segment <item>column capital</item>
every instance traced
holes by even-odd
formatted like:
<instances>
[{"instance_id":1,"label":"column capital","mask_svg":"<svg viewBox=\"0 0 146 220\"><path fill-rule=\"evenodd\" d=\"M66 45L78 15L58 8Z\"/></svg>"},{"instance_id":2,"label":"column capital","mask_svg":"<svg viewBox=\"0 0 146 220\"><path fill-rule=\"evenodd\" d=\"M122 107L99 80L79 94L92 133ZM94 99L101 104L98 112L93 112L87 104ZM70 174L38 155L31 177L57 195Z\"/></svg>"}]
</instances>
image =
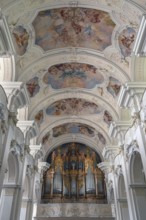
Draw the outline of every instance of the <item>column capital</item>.
<instances>
[{"instance_id":1,"label":"column capital","mask_svg":"<svg viewBox=\"0 0 146 220\"><path fill-rule=\"evenodd\" d=\"M111 147L106 147L103 149L103 153L102 154L105 160L111 162L109 161L113 161L116 157L117 156L121 153L122 149L121 147L117 146L109 146Z\"/></svg>"},{"instance_id":2,"label":"column capital","mask_svg":"<svg viewBox=\"0 0 146 220\"><path fill-rule=\"evenodd\" d=\"M119 121L111 123L109 130L109 135L114 138L118 140L118 144L121 148L123 146L124 142L125 133L126 133L128 129L131 125L131 123L126 121Z\"/></svg>"},{"instance_id":3,"label":"column capital","mask_svg":"<svg viewBox=\"0 0 146 220\"><path fill-rule=\"evenodd\" d=\"M33 120L28 121L30 120L26 121L18 121L17 126L21 129L24 134L26 142L26 144L29 144L30 140L31 139L37 136L37 135L39 131L37 123Z\"/></svg>"},{"instance_id":4,"label":"column capital","mask_svg":"<svg viewBox=\"0 0 146 220\"><path fill-rule=\"evenodd\" d=\"M44 172L48 170L50 168L50 164L46 162L39 162L38 165L39 172L41 176L42 176Z\"/></svg>"},{"instance_id":5,"label":"column capital","mask_svg":"<svg viewBox=\"0 0 146 220\"><path fill-rule=\"evenodd\" d=\"M8 100L8 108L10 111L15 112L17 111L17 109L21 108L29 104L30 103L30 99L27 91L26 86L24 83L20 82L1 82L1 84L3 87L7 96Z\"/></svg>"},{"instance_id":6,"label":"column capital","mask_svg":"<svg viewBox=\"0 0 146 220\"><path fill-rule=\"evenodd\" d=\"M141 101L143 93L146 87L146 82L128 82L122 86L118 101L118 105L121 107L125 108L129 108L131 111L131 113L132 117L140 111L141 107Z\"/></svg>"},{"instance_id":7,"label":"column capital","mask_svg":"<svg viewBox=\"0 0 146 220\"><path fill-rule=\"evenodd\" d=\"M37 160L43 157L44 153L43 155L43 152L41 144L39 145L30 145L30 154Z\"/></svg>"},{"instance_id":8,"label":"column capital","mask_svg":"<svg viewBox=\"0 0 146 220\"><path fill-rule=\"evenodd\" d=\"M105 174L108 174L112 172L114 167L113 166L110 162L105 162L107 161L103 162L102 162L97 165Z\"/></svg>"}]
</instances>

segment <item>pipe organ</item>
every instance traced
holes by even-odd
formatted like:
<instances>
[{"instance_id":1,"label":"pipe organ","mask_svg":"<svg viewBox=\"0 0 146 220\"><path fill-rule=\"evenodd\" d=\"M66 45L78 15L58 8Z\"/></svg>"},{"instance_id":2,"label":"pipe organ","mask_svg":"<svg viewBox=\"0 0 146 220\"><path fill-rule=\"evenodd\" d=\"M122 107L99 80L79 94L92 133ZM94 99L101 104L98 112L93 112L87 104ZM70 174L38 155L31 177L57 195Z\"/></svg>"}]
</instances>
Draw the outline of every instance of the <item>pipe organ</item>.
<instances>
[{"instance_id":1,"label":"pipe organ","mask_svg":"<svg viewBox=\"0 0 146 220\"><path fill-rule=\"evenodd\" d=\"M60 147L51 153L50 157L50 167L45 173L43 179L42 202L57 202L61 201L65 202L76 201L82 201L82 202L86 201L90 202L97 201L104 201L106 193L105 192L104 180L104 176L101 170L97 167L97 163L101 162L99 156L95 151L84 145L76 143L71 143L64 147Z\"/></svg>"}]
</instances>

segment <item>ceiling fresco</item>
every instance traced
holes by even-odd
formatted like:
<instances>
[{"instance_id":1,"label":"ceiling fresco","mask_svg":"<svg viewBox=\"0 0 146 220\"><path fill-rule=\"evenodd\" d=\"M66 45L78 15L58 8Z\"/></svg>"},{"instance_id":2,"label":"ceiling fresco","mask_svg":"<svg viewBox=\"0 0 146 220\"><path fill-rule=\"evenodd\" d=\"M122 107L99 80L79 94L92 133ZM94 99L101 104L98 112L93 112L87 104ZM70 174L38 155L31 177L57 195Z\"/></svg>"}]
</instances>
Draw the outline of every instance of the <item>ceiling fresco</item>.
<instances>
[{"instance_id":1,"label":"ceiling fresco","mask_svg":"<svg viewBox=\"0 0 146 220\"><path fill-rule=\"evenodd\" d=\"M53 135L54 137L58 137L65 134L79 134L84 135L89 137L93 137L97 136L99 140L101 143L101 144L105 145L106 144L106 140L104 136L99 132L96 131L94 127L93 129L91 126L85 124L77 123L68 123L61 125L53 128Z\"/></svg>"},{"instance_id":2,"label":"ceiling fresco","mask_svg":"<svg viewBox=\"0 0 146 220\"><path fill-rule=\"evenodd\" d=\"M105 109L103 119L105 123L107 123L109 126L113 120L113 118L110 113L106 110Z\"/></svg>"},{"instance_id":3,"label":"ceiling fresco","mask_svg":"<svg viewBox=\"0 0 146 220\"><path fill-rule=\"evenodd\" d=\"M133 28L127 27L129 28L124 29L120 34L118 38L119 46L121 50L122 55L125 57L127 57L131 55L132 50L134 42L136 36L136 32Z\"/></svg>"},{"instance_id":4,"label":"ceiling fresco","mask_svg":"<svg viewBox=\"0 0 146 220\"><path fill-rule=\"evenodd\" d=\"M40 110L35 116L34 118L36 122L38 125L39 127L40 125L44 120L44 115L43 110Z\"/></svg>"},{"instance_id":5,"label":"ceiling fresco","mask_svg":"<svg viewBox=\"0 0 146 220\"><path fill-rule=\"evenodd\" d=\"M38 94L40 90L40 86L44 88L50 85L51 87L52 88L56 90L61 89L71 88L76 89L80 88L84 89L94 89L96 86L101 96L105 93L104 88L106 88L107 92L114 97L118 96L122 83L116 78L112 76L109 76L112 74L107 71L107 70L103 68L102 70L100 67L98 71L97 68L92 65L81 63L63 63L65 64L60 64L54 65L49 68L47 73L45 69L39 72L38 74L39 75L32 78L28 81L26 82L26 86L29 94L31 98Z\"/></svg>"},{"instance_id":6,"label":"ceiling fresco","mask_svg":"<svg viewBox=\"0 0 146 220\"><path fill-rule=\"evenodd\" d=\"M39 78L35 76L36 77L34 77L27 82L26 84L27 90L29 94L30 97L34 97L39 91L40 89L39 82Z\"/></svg>"},{"instance_id":7,"label":"ceiling fresco","mask_svg":"<svg viewBox=\"0 0 146 220\"><path fill-rule=\"evenodd\" d=\"M87 101L83 99L71 98L67 99L64 99L56 102L46 108L46 114L49 115L61 116L66 115L75 115L92 114L100 114L103 110L103 108L102 107L95 104L91 102Z\"/></svg>"},{"instance_id":8,"label":"ceiling fresco","mask_svg":"<svg viewBox=\"0 0 146 220\"><path fill-rule=\"evenodd\" d=\"M68 123L61 125L54 128L53 129L53 136L56 137L60 136L61 135L70 133L71 134L81 134L86 135L90 137L94 137L95 135L95 129L85 124L75 123Z\"/></svg>"},{"instance_id":9,"label":"ceiling fresco","mask_svg":"<svg viewBox=\"0 0 146 220\"><path fill-rule=\"evenodd\" d=\"M119 93L121 87L121 83L118 81L120 80L118 80L113 77L109 77L109 82L107 87L107 91L114 97L116 97Z\"/></svg>"},{"instance_id":10,"label":"ceiling fresco","mask_svg":"<svg viewBox=\"0 0 146 220\"><path fill-rule=\"evenodd\" d=\"M13 39L15 48L17 53L19 54L17 55L23 56L26 51L28 45L29 35L26 29L21 25L17 26L15 26L12 32Z\"/></svg>"},{"instance_id":11,"label":"ceiling fresco","mask_svg":"<svg viewBox=\"0 0 146 220\"><path fill-rule=\"evenodd\" d=\"M112 121L122 120L124 114L118 105L117 101L120 93L121 87L124 83L133 79L133 71L131 71L132 61L132 52L138 29L142 16L146 11L146 0L91 0L93 1L84 0L76 2L68 0L34 0L36 1L28 0L1 0L1 8L3 7L4 15L8 23L10 34L15 51L16 70L14 74L14 81L25 82L30 100L30 104L28 108L28 120L34 120L38 123L39 133L37 138L38 144L47 145L45 151L47 152L58 140L62 143L67 143L63 140L67 136L83 138L89 142L93 139L93 145L102 150L105 145L110 145L112 141L109 136L109 127Z\"/></svg>"},{"instance_id":12,"label":"ceiling fresco","mask_svg":"<svg viewBox=\"0 0 146 220\"><path fill-rule=\"evenodd\" d=\"M103 11L88 8L68 7L64 7L66 8L52 9L48 10L40 11L34 20L32 24L34 28L35 32L35 44L41 47L45 51L57 48L70 47L80 47L93 48L91 49L102 51L111 44L111 36L115 26L115 24L108 13Z\"/></svg>"},{"instance_id":13,"label":"ceiling fresco","mask_svg":"<svg viewBox=\"0 0 146 220\"><path fill-rule=\"evenodd\" d=\"M43 80L44 83L49 84L51 85L53 89L60 89L70 87L77 88L77 87L81 88L85 88L90 89L95 87L95 85L103 83L104 79L104 78L101 74L97 72L97 68L92 65L79 63L64 63L66 64L61 64L55 65L49 68L47 73L44 75Z\"/></svg>"}]
</instances>

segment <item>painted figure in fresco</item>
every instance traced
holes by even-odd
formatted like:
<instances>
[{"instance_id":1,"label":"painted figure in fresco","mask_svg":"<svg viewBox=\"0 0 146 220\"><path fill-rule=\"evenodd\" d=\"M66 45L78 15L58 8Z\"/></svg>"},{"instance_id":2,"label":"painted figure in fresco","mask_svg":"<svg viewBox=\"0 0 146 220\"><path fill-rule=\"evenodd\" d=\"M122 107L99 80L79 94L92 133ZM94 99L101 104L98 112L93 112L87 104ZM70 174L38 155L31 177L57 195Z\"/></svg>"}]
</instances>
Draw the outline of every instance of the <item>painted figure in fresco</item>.
<instances>
[{"instance_id":1,"label":"painted figure in fresco","mask_svg":"<svg viewBox=\"0 0 146 220\"><path fill-rule=\"evenodd\" d=\"M116 97L119 93L121 87L121 83L116 79L113 77L109 77L109 83L107 87L108 92L114 97Z\"/></svg>"},{"instance_id":2,"label":"painted figure in fresco","mask_svg":"<svg viewBox=\"0 0 146 220\"><path fill-rule=\"evenodd\" d=\"M133 33L131 36L128 36L122 35L121 40L122 44L127 48L130 49L131 45L134 41L135 36L134 35Z\"/></svg>"},{"instance_id":3,"label":"painted figure in fresco","mask_svg":"<svg viewBox=\"0 0 146 220\"><path fill-rule=\"evenodd\" d=\"M49 131L42 139L42 144L45 144L49 139L50 135Z\"/></svg>"},{"instance_id":4,"label":"painted figure in fresco","mask_svg":"<svg viewBox=\"0 0 146 220\"><path fill-rule=\"evenodd\" d=\"M40 87L38 83L38 77L35 77L33 78L26 83L27 89L29 93L30 97L34 97L39 91Z\"/></svg>"},{"instance_id":5,"label":"painted figure in fresco","mask_svg":"<svg viewBox=\"0 0 146 220\"><path fill-rule=\"evenodd\" d=\"M44 115L43 114L43 110L40 110L35 116L35 120L38 124L39 126L43 121Z\"/></svg>"},{"instance_id":6,"label":"painted figure in fresco","mask_svg":"<svg viewBox=\"0 0 146 220\"><path fill-rule=\"evenodd\" d=\"M106 140L103 135L99 132L98 133L98 137L101 143L104 145L106 144Z\"/></svg>"},{"instance_id":7,"label":"painted figure in fresco","mask_svg":"<svg viewBox=\"0 0 146 220\"><path fill-rule=\"evenodd\" d=\"M120 34L118 39L120 48L121 50L122 55L125 57L130 56L132 51L133 44L135 39L136 34L135 30L129 27L125 29L120 33Z\"/></svg>"},{"instance_id":8,"label":"painted figure in fresco","mask_svg":"<svg viewBox=\"0 0 146 220\"><path fill-rule=\"evenodd\" d=\"M110 124L113 120L113 119L109 112L106 110L104 113L104 114L103 118L105 122L109 125L110 125Z\"/></svg>"},{"instance_id":9,"label":"painted figure in fresco","mask_svg":"<svg viewBox=\"0 0 146 220\"><path fill-rule=\"evenodd\" d=\"M17 46L16 51L17 51L19 55L23 55L26 51L26 49L28 45L29 35L25 28L22 27L22 26L19 26L15 27L12 33L13 35Z\"/></svg>"}]
</instances>

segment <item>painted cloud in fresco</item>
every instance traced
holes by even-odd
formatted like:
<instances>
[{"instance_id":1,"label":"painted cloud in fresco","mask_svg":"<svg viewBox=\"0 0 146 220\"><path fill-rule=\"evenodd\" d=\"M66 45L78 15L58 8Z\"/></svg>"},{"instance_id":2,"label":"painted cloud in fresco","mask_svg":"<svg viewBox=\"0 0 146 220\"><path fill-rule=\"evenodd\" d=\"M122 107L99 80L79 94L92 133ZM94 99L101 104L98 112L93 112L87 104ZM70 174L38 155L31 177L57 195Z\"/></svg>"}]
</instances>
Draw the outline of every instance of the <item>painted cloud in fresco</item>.
<instances>
[{"instance_id":1,"label":"painted cloud in fresco","mask_svg":"<svg viewBox=\"0 0 146 220\"><path fill-rule=\"evenodd\" d=\"M47 115L53 115L57 116L66 115L70 115L87 114L100 114L103 110L103 108L91 102L87 101L83 99L71 98L67 99L65 99L55 102L51 105L47 107L46 112Z\"/></svg>"},{"instance_id":2,"label":"painted cloud in fresco","mask_svg":"<svg viewBox=\"0 0 146 220\"><path fill-rule=\"evenodd\" d=\"M30 96L31 97L33 97L39 92L40 88L38 81L39 80L38 77L33 77L35 78L30 79L26 84L27 89Z\"/></svg>"},{"instance_id":3,"label":"painted cloud in fresco","mask_svg":"<svg viewBox=\"0 0 146 220\"><path fill-rule=\"evenodd\" d=\"M16 26L13 30L12 35L14 40L16 52L18 53L18 55L22 56L26 51L28 45L29 35L26 29L22 26Z\"/></svg>"},{"instance_id":4,"label":"painted cloud in fresco","mask_svg":"<svg viewBox=\"0 0 146 220\"><path fill-rule=\"evenodd\" d=\"M119 93L121 87L121 83L116 79L113 77L109 77L109 82L107 87L107 91L114 97L116 97Z\"/></svg>"},{"instance_id":5,"label":"painted cloud in fresco","mask_svg":"<svg viewBox=\"0 0 146 220\"><path fill-rule=\"evenodd\" d=\"M113 119L110 113L106 110L104 112L104 117L103 118L105 123L109 125L110 125L110 124L113 120Z\"/></svg>"},{"instance_id":6,"label":"painted cloud in fresco","mask_svg":"<svg viewBox=\"0 0 146 220\"><path fill-rule=\"evenodd\" d=\"M40 110L35 116L35 120L39 126L43 121L44 117L43 110Z\"/></svg>"},{"instance_id":7,"label":"painted cloud in fresco","mask_svg":"<svg viewBox=\"0 0 146 220\"><path fill-rule=\"evenodd\" d=\"M135 38L136 34L135 30L129 27L128 28L123 30L120 34L118 38L119 46L121 50L122 55L125 57L126 57L130 56L132 51L133 45Z\"/></svg>"},{"instance_id":8,"label":"painted cloud in fresco","mask_svg":"<svg viewBox=\"0 0 146 220\"><path fill-rule=\"evenodd\" d=\"M94 137L95 135L95 129L87 125L78 123L66 123L66 124L58 126L54 128L53 129L53 136L56 137L60 136L61 135L70 133L73 134L79 134L77 133L81 134L86 135L90 137Z\"/></svg>"},{"instance_id":9,"label":"painted cloud in fresco","mask_svg":"<svg viewBox=\"0 0 146 220\"><path fill-rule=\"evenodd\" d=\"M95 85L103 83L104 79L104 77L99 73L97 71L96 67L93 66L93 65L77 63L64 63L66 64L61 64L55 65L49 68L47 73L45 74L43 78L43 82L46 84L50 84L51 85L53 89L59 89L63 88L72 87L72 88L77 87L91 89L95 87Z\"/></svg>"},{"instance_id":10,"label":"painted cloud in fresco","mask_svg":"<svg viewBox=\"0 0 146 220\"><path fill-rule=\"evenodd\" d=\"M66 47L82 47L91 48L97 50L102 51L111 44L111 37L115 24L111 19L109 14L106 12L94 9L86 8L70 8L65 7L65 8L54 9L42 11L40 11L34 20L32 24L34 28L35 32L35 44L41 47L45 51L52 49Z\"/></svg>"}]
</instances>

